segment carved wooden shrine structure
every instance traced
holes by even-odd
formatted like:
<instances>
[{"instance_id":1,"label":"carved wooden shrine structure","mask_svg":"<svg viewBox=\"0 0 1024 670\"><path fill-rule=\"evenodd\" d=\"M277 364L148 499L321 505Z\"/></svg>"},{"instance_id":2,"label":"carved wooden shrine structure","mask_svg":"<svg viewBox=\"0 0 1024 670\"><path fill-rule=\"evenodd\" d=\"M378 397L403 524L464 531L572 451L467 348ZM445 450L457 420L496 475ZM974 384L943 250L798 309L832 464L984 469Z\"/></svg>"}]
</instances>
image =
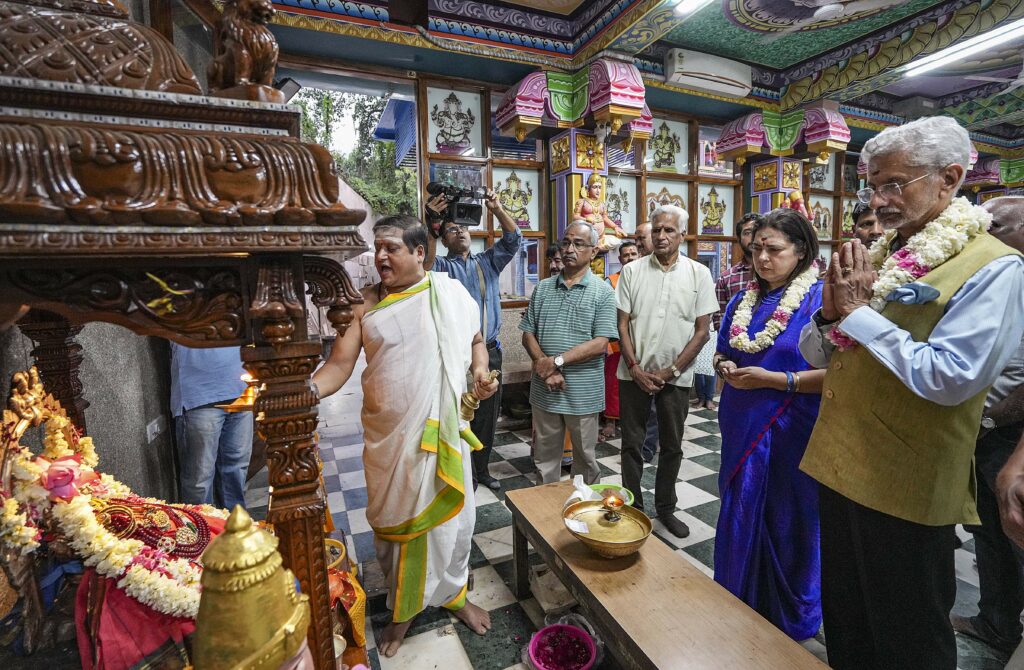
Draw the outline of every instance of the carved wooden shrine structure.
<instances>
[{"instance_id":1,"label":"carved wooden shrine structure","mask_svg":"<svg viewBox=\"0 0 1024 670\"><path fill-rule=\"evenodd\" d=\"M280 539L281 554L311 600L310 646L320 668L330 667L334 659L322 528L325 506L313 434L317 421L317 399L309 383L322 349L307 331L303 293L307 287L341 334L352 318L351 304L361 300L340 264L321 253L358 254L367 248L356 229L366 213L341 206L333 159L324 148L298 140L299 111L284 104L251 101L280 99L266 85L266 67L247 81L239 64L251 56L264 65L271 46L266 43L267 3L228 0L234 25L220 31L214 60L223 97L205 97L190 69L160 33L132 21L116 0L0 0L0 177L0 327L15 322L38 346L32 351L44 382L83 432L85 403L77 371L83 354L74 337L86 321L106 321L193 347L242 346L244 367L264 385L255 407L257 429L266 440L272 493L268 517Z\"/></svg>"}]
</instances>

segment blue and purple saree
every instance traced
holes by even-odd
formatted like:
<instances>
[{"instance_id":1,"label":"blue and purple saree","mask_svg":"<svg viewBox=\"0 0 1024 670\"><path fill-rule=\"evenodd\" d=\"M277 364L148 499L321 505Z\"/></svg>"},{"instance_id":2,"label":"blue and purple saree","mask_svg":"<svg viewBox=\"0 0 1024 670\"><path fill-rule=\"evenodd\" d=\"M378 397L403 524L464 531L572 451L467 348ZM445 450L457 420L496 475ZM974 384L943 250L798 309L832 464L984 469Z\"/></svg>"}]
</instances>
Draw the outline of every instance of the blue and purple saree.
<instances>
[{"instance_id":1,"label":"blue and purple saree","mask_svg":"<svg viewBox=\"0 0 1024 670\"><path fill-rule=\"evenodd\" d=\"M789 393L772 389L740 390L726 384L719 407L722 442L720 478L721 507L715 544L715 579L796 641L815 636L821 624L821 601L817 483L798 469L819 411L819 394ZM799 333L821 304L821 282L813 284L785 330L767 350L749 355L729 346L729 333L735 311L744 293L740 292L729 302L719 333L717 351L742 367L758 366L771 371L801 371L811 369L798 350ZM755 309L748 331L751 337L760 332L779 302L786 287L770 292Z\"/></svg>"}]
</instances>

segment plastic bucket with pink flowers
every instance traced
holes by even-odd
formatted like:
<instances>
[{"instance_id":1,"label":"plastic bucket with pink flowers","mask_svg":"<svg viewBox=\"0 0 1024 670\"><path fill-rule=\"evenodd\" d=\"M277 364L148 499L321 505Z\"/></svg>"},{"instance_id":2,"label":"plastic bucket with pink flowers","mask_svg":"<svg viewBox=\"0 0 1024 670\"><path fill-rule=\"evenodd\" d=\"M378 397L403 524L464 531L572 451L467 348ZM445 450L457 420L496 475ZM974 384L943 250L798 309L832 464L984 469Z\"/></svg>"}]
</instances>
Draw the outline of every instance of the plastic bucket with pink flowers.
<instances>
[{"instance_id":1,"label":"plastic bucket with pink flowers","mask_svg":"<svg viewBox=\"0 0 1024 670\"><path fill-rule=\"evenodd\" d=\"M596 643L587 632L575 626L564 624L552 624L542 628L532 637L528 649L530 661L537 670L590 670L594 665L597 655Z\"/></svg>"}]
</instances>

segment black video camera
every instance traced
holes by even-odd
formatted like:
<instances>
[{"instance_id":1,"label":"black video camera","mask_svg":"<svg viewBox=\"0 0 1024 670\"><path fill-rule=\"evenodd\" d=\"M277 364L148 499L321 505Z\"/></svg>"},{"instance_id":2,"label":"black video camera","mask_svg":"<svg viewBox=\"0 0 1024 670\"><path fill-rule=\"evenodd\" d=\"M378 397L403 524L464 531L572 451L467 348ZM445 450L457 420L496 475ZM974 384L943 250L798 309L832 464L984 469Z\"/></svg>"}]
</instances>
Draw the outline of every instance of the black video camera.
<instances>
[{"instance_id":1,"label":"black video camera","mask_svg":"<svg viewBox=\"0 0 1024 670\"><path fill-rule=\"evenodd\" d=\"M483 205L469 202L460 202L464 200L482 200L486 198L486 189L480 187L472 189L465 189L452 185L436 182L429 182L426 189L430 196L444 195L449 205L440 216L440 225L434 236L438 236L445 223L453 223L460 226L469 227L474 227L480 224L483 212ZM433 215L436 221L437 215L428 209L428 215Z\"/></svg>"}]
</instances>

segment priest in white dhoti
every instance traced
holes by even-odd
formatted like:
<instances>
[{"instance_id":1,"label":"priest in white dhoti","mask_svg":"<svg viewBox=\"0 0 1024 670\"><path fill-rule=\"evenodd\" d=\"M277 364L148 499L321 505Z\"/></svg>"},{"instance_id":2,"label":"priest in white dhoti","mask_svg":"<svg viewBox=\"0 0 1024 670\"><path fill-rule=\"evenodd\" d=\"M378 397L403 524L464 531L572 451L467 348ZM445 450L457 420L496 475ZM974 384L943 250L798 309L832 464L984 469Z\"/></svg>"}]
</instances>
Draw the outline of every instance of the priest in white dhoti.
<instances>
[{"instance_id":1,"label":"priest in white dhoti","mask_svg":"<svg viewBox=\"0 0 1024 670\"><path fill-rule=\"evenodd\" d=\"M496 393L498 382L490 379L487 351L480 333L479 309L464 287L444 273L424 272L422 265L427 242L425 226L411 216L391 216L374 225L375 263L382 282L363 289L364 304L355 306L353 322L343 337L336 341L329 359L312 377L320 398L336 393L350 377L361 350L365 351L367 366L362 376L363 395L364 461L368 497L367 518L374 531L377 556L389 587L388 605L393 611L392 623L385 629L379 652L388 657L395 655L414 617L427 606L444 606L479 635L491 627L488 613L466 600L471 541L475 520L470 451L482 446L459 416L459 398L467 389L467 371L472 372L474 393L482 400Z\"/></svg>"}]
</instances>

